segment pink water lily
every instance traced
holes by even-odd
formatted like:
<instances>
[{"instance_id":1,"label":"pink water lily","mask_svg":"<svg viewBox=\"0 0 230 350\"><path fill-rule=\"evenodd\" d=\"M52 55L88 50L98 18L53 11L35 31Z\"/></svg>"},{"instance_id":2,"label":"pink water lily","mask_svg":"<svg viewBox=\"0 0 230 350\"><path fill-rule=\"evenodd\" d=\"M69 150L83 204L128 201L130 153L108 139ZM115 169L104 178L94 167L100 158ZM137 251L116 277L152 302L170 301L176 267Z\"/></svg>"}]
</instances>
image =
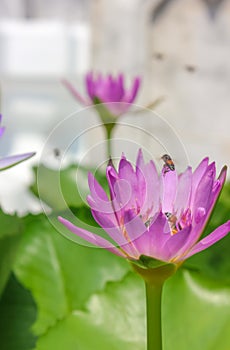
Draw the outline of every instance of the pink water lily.
<instances>
[{"instance_id":1,"label":"pink water lily","mask_svg":"<svg viewBox=\"0 0 230 350\"><path fill-rule=\"evenodd\" d=\"M25 153L23 154L10 156L8 157L0 158L0 171L4 170L22 162L30 158L35 155L35 152L28 152L30 153ZM0 127L0 137L2 136L5 130L5 128L4 127ZM1 124L2 116L2 115L0 115L0 122Z\"/></svg>"},{"instance_id":2,"label":"pink water lily","mask_svg":"<svg viewBox=\"0 0 230 350\"><path fill-rule=\"evenodd\" d=\"M153 161L145 165L141 149L138 153L135 170L123 154L117 172L112 164L107 165L107 179L110 191L110 199L91 173L89 173L89 185L91 193L88 197L88 202L95 220L107 233L114 243L99 236L76 226L64 218L59 217L59 221L74 233L94 245L105 248L118 255L133 260L138 260L142 254L165 262L171 262L179 265L187 258L209 247L225 236L230 230L230 220L204 238L200 239L226 178L226 167L223 168L217 180L215 162L209 164L208 158L203 159L194 172L190 166L183 173L178 175L177 171L163 168L160 176Z\"/></svg>"},{"instance_id":3,"label":"pink water lily","mask_svg":"<svg viewBox=\"0 0 230 350\"><path fill-rule=\"evenodd\" d=\"M74 97L82 104L86 106L94 104L97 99L97 102L106 103L106 106L110 112L115 116L118 116L128 111L128 110L135 99L139 89L140 85L140 78L138 77L135 78L130 89L125 89L124 82L124 78L123 74L119 74L116 78L109 74L104 78L100 73L96 76L90 71L85 78L85 82L87 93L87 97L83 97L74 87L71 83L66 80L62 80L64 84Z\"/></svg>"}]
</instances>

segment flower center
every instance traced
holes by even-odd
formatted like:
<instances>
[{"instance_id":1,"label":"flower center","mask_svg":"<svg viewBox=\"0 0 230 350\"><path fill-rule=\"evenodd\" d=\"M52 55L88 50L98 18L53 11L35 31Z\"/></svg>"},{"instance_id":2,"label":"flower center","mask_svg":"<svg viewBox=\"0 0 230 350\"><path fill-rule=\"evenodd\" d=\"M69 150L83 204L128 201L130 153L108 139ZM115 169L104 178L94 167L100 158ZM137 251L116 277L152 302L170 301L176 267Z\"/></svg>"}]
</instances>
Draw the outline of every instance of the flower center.
<instances>
[{"instance_id":1,"label":"flower center","mask_svg":"<svg viewBox=\"0 0 230 350\"><path fill-rule=\"evenodd\" d=\"M169 226L170 224L171 235L173 235L177 233L183 229L185 227L191 224L191 211L192 210L188 209L184 212L183 212L179 220L176 215L172 213L168 212L166 212L164 213L166 217L168 220Z\"/></svg>"}]
</instances>

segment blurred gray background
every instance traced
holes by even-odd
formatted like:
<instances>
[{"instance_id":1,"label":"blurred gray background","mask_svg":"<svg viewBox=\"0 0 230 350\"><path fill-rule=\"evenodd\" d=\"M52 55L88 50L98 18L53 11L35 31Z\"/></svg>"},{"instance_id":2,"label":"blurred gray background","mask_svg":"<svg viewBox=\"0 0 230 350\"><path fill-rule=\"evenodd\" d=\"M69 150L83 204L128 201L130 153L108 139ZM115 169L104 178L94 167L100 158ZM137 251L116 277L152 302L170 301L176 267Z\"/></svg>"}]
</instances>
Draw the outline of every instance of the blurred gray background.
<instances>
[{"instance_id":1,"label":"blurred gray background","mask_svg":"<svg viewBox=\"0 0 230 350\"><path fill-rule=\"evenodd\" d=\"M21 210L34 205L34 210L39 210L39 203L35 204L28 192L22 203L21 196L27 183L33 179L29 166L38 161L47 137L57 124L69 115L82 107L68 93L60 82L63 77L69 78L84 95L83 77L85 73L90 70L116 74L123 71L126 75L129 84L133 76L139 75L144 78L136 104L144 107L161 96L164 100L156 107L156 111L162 118L149 117L149 112L133 115L124 116L123 120L132 123L132 117L138 122L142 118L141 125L160 138L168 138L168 128L172 130L183 146L183 152L173 150L174 137L170 142L167 151L172 154L181 169L185 164L185 157L193 167L206 155L217 161L218 169L224 164L229 164L230 154L229 122L230 104L230 0L82 0L1 0L0 5L0 44L1 110L4 116L3 124L7 126L6 135L1 140L1 155L35 150L38 154L35 159L5 173L1 173L0 200L8 210L12 209L12 201L18 202ZM90 146L104 138L103 130L98 130L81 140L72 149L76 159ZM56 147L62 149L69 132L63 127L63 134L51 139L50 152ZM114 136L132 137L132 131L118 129ZM98 152L98 158L93 155L88 161L94 160L95 164L103 160L104 154ZM148 144L144 133L140 133L140 144L148 149ZM90 113L90 118L97 120L97 116ZM118 155L121 145L113 151ZM47 158L50 147L46 146ZM14 180L21 181L21 187ZM76 134L78 126L76 122Z\"/></svg>"}]
</instances>

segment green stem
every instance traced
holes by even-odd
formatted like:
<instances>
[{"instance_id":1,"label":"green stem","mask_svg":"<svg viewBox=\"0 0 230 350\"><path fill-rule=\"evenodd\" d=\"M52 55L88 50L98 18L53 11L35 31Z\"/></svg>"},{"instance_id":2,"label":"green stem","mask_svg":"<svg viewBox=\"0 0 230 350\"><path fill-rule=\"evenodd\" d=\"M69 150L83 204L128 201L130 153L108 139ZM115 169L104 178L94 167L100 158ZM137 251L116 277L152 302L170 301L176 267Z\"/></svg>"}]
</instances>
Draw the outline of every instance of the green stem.
<instances>
[{"instance_id":1,"label":"green stem","mask_svg":"<svg viewBox=\"0 0 230 350\"><path fill-rule=\"evenodd\" d=\"M112 156L112 152L111 141L111 132L107 132L107 156L109 160Z\"/></svg>"},{"instance_id":2,"label":"green stem","mask_svg":"<svg viewBox=\"0 0 230 350\"><path fill-rule=\"evenodd\" d=\"M147 323L147 350L162 350L162 337L161 316L161 307L162 289L163 285L162 283L156 284L147 281L145 282L146 292L146 301Z\"/></svg>"},{"instance_id":3,"label":"green stem","mask_svg":"<svg viewBox=\"0 0 230 350\"><path fill-rule=\"evenodd\" d=\"M107 140L107 156L109 160L112 156L112 147L111 143L112 139L111 137L112 131L115 125L116 124L110 123L109 124L105 124Z\"/></svg>"},{"instance_id":4,"label":"green stem","mask_svg":"<svg viewBox=\"0 0 230 350\"><path fill-rule=\"evenodd\" d=\"M132 262L133 269L143 278L145 282L146 292L146 303L147 325L147 350L162 350L162 333L161 310L161 306L162 292L163 286L165 281L176 272L177 268L176 264L169 263L165 263L152 258L151 257L141 256L138 262ZM143 261L147 265L143 266ZM149 265L154 266L155 264L155 268L151 267Z\"/></svg>"}]
</instances>

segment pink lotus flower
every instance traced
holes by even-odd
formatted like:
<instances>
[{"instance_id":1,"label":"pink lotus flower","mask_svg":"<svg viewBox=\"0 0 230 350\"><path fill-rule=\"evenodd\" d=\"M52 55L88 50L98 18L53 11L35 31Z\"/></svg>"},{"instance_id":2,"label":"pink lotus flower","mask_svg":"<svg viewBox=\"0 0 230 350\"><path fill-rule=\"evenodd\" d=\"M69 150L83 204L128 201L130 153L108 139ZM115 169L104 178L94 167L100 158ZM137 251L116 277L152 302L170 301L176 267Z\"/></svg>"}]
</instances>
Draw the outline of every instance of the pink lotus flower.
<instances>
[{"instance_id":1,"label":"pink lotus flower","mask_svg":"<svg viewBox=\"0 0 230 350\"><path fill-rule=\"evenodd\" d=\"M17 155L1 158L0 159L0 171L4 170L22 162L32 157L32 156L36 154L33 152L29 152L31 153L28 153ZM5 128L4 127L0 127L0 137L2 136L5 130ZM0 122L1 124L2 116L2 115L0 115Z\"/></svg>"},{"instance_id":2,"label":"pink lotus flower","mask_svg":"<svg viewBox=\"0 0 230 350\"><path fill-rule=\"evenodd\" d=\"M102 103L106 103L106 106L110 113L115 116L119 116L124 113L127 112L136 97L139 89L140 83L140 78L136 77L130 89L125 89L124 84L124 77L121 73L117 78L110 75L104 77L100 74L94 78L92 71L86 75L85 80L86 88L88 96L83 98L80 93L66 80L62 80L64 84L74 97L82 104L86 106L94 104Z\"/></svg>"},{"instance_id":3,"label":"pink lotus flower","mask_svg":"<svg viewBox=\"0 0 230 350\"><path fill-rule=\"evenodd\" d=\"M190 166L182 174L178 175L176 170L171 170L164 167L160 175L158 175L154 162L145 163L140 149L137 159L135 170L123 155L120 161L118 173L111 163L107 168L107 179L110 190L110 199L91 173L89 173L89 185L91 193L88 197L88 202L95 220L107 233L114 244L99 236L76 226L60 216L59 221L75 234L95 245L109 250L117 255L133 260L137 260L143 255L166 262L174 263L179 265L187 258L209 247L225 236L230 230L230 221L220 226L206 237L200 240L202 234L225 181L226 175L226 167L223 168L217 180L215 162L209 164L208 158L203 159L193 173Z\"/></svg>"}]
</instances>

